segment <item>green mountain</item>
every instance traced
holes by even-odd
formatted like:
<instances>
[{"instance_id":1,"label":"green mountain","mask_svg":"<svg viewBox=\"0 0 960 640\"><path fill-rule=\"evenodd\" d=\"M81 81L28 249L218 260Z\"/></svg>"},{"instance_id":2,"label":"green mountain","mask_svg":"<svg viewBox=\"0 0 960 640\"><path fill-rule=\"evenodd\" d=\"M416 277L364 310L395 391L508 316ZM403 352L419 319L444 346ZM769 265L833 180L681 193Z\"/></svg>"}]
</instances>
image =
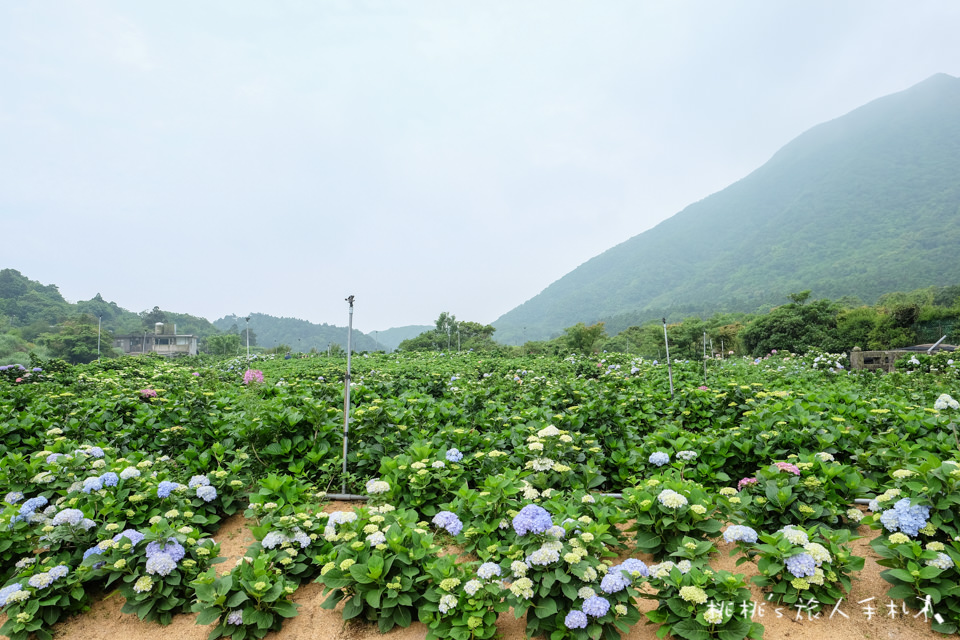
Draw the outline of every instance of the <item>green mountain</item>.
<instances>
[{"instance_id":1,"label":"green mountain","mask_svg":"<svg viewBox=\"0 0 960 640\"><path fill-rule=\"evenodd\" d=\"M256 345L267 348L274 348L282 344L298 352L308 352L312 349L322 352L327 350L330 345L336 344L346 349L348 328L325 324L315 324L301 319L280 317L257 313L251 313L249 327L256 337ZM243 338L247 325L244 316L229 315L212 322L217 329L229 333L239 333ZM352 347L354 351L373 351L377 349L377 341L372 337L354 329L352 335ZM383 348L382 341L379 348Z\"/></svg>"},{"instance_id":2,"label":"green mountain","mask_svg":"<svg viewBox=\"0 0 960 640\"><path fill-rule=\"evenodd\" d=\"M549 338L578 322L606 321L610 333L663 316L676 319L692 314L725 311L753 311L785 302L788 293L811 289L816 297L856 296L869 303L885 292L960 282L960 79L940 73L905 91L875 100L844 116L810 129L782 148L766 164L733 185L690 206L655 227L595 257L494 322L499 342L513 343L524 331L527 339Z\"/></svg>"},{"instance_id":3,"label":"green mountain","mask_svg":"<svg viewBox=\"0 0 960 640\"><path fill-rule=\"evenodd\" d=\"M398 327L373 332L373 336L382 349L390 351L395 350L402 341L409 339L414 338L427 331L435 330L435 325L407 325L409 326Z\"/></svg>"}]
</instances>

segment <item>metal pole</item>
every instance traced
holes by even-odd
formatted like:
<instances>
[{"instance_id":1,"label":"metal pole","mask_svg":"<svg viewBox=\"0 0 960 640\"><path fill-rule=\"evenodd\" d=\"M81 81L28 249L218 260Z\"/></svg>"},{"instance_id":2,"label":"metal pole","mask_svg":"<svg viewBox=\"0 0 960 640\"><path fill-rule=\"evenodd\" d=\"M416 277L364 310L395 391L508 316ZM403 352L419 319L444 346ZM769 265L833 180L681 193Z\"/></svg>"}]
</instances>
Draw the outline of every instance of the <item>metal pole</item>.
<instances>
[{"instance_id":1,"label":"metal pole","mask_svg":"<svg viewBox=\"0 0 960 640\"><path fill-rule=\"evenodd\" d=\"M250 353L249 350L250 347L249 342L249 323L250 317L246 317L246 355L248 366L249 366Z\"/></svg>"},{"instance_id":2,"label":"metal pole","mask_svg":"<svg viewBox=\"0 0 960 640\"><path fill-rule=\"evenodd\" d=\"M146 331L144 331L143 339L142 344L142 355L145 354L145 341Z\"/></svg>"},{"instance_id":3,"label":"metal pole","mask_svg":"<svg viewBox=\"0 0 960 640\"><path fill-rule=\"evenodd\" d=\"M348 447L348 440L350 413L351 352L352 348L352 323L354 296L350 295L346 300L349 305L349 316L347 342L347 368L345 378L344 407L344 426L343 449L342 484L342 493L346 494L347 465Z\"/></svg>"},{"instance_id":4,"label":"metal pole","mask_svg":"<svg viewBox=\"0 0 960 640\"><path fill-rule=\"evenodd\" d=\"M668 375L670 388L671 398L672 400L674 397L674 392L672 378L672 365L669 354L669 350L667 332L667 327L665 317L662 319L665 339L666 358L668 367Z\"/></svg>"},{"instance_id":5,"label":"metal pole","mask_svg":"<svg viewBox=\"0 0 960 640\"><path fill-rule=\"evenodd\" d=\"M101 334L102 316L98 316L98 321L98 362L100 361L101 341Z\"/></svg>"},{"instance_id":6,"label":"metal pole","mask_svg":"<svg viewBox=\"0 0 960 640\"><path fill-rule=\"evenodd\" d=\"M707 385L707 370L706 347L706 333L704 330L703 337L703 353L704 375L704 384Z\"/></svg>"}]
</instances>

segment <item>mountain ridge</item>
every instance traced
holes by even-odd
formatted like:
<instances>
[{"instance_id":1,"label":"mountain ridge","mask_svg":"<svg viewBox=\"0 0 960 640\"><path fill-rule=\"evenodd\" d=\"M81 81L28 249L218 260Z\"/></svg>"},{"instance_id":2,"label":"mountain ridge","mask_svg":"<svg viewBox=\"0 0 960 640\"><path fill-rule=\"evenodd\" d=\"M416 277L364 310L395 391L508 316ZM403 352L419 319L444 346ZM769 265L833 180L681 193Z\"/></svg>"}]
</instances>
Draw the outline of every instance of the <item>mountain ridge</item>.
<instances>
[{"instance_id":1,"label":"mountain ridge","mask_svg":"<svg viewBox=\"0 0 960 640\"><path fill-rule=\"evenodd\" d=\"M747 311L782 302L789 292L813 288L818 296L855 295L869 300L885 292L959 280L960 268L949 268L938 274L931 264L946 264L960 237L957 219L960 208L960 193L954 177L960 164L960 79L939 73L906 90L877 99L835 119L816 125L782 147L765 164L726 188L692 204L652 228L597 255L495 321L498 340L510 343L525 329L527 338L547 338L578 322L612 321L613 331L678 310ZM818 260L830 263L826 269L810 264ZM928 260L909 259L922 251ZM938 228L945 218L951 223L946 230ZM864 243L873 245L872 253L861 250ZM845 235L839 238L829 232L834 229Z\"/></svg>"}]
</instances>

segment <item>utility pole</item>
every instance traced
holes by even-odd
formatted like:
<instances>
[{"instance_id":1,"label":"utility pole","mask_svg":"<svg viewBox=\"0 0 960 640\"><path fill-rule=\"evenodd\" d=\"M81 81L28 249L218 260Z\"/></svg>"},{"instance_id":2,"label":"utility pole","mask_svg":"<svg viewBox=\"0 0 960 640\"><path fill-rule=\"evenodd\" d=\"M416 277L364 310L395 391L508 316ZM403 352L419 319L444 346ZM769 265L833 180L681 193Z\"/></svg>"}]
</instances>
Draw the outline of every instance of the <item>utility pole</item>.
<instances>
[{"instance_id":1,"label":"utility pole","mask_svg":"<svg viewBox=\"0 0 960 640\"><path fill-rule=\"evenodd\" d=\"M343 461L342 472L342 493L346 494L347 470L348 444L348 439L350 415L350 393L351 371L352 331L353 306L355 297L352 295L345 299L349 305L349 314L347 344L347 368L345 378L344 407Z\"/></svg>"},{"instance_id":2,"label":"utility pole","mask_svg":"<svg viewBox=\"0 0 960 640\"><path fill-rule=\"evenodd\" d=\"M245 318L246 322L246 354L248 366L249 366L250 353L249 334L249 324L250 318L249 316Z\"/></svg>"},{"instance_id":3,"label":"utility pole","mask_svg":"<svg viewBox=\"0 0 960 640\"><path fill-rule=\"evenodd\" d=\"M668 367L668 374L671 397L672 400L674 397L674 392L672 378L672 365L669 354L668 338L667 333L667 327L665 317L662 319L665 339L666 358Z\"/></svg>"}]
</instances>

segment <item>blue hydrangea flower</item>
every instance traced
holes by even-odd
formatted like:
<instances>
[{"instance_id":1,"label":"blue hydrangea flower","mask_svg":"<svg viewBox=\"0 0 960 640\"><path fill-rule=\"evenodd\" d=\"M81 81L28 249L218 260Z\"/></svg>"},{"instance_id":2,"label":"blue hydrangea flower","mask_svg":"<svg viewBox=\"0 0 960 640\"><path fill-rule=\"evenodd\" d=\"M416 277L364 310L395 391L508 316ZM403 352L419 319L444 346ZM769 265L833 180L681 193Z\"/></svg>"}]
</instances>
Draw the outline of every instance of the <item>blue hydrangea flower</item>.
<instances>
[{"instance_id":1,"label":"blue hydrangea flower","mask_svg":"<svg viewBox=\"0 0 960 640\"><path fill-rule=\"evenodd\" d=\"M171 556L166 553L156 553L151 556L149 556L145 565L145 569L147 573L156 575L165 576L169 575L173 570L177 568L177 562Z\"/></svg>"},{"instance_id":2,"label":"blue hydrangea flower","mask_svg":"<svg viewBox=\"0 0 960 640\"><path fill-rule=\"evenodd\" d=\"M814 576L816 568L816 562L812 556L807 553L801 553L791 557L786 560L786 566L789 572L794 576L799 578Z\"/></svg>"},{"instance_id":3,"label":"blue hydrangea flower","mask_svg":"<svg viewBox=\"0 0 960 640\"><path fill-rule=\"evenodd\" d=\"M64 524L75 526L79 525L84 518L84 514L81 510L68 508L61 511L54 516L52 523L53 526L58 526Z\"/></svg>"},{"instance_id":4,"label":"blue hydrangea flower","mask_svg":"<svg viewBox=\"0 0 960 640\"><path fill-rule=\"evenodd\" d=\"M3 607L7 605L9 596L18 591L22 590L23 586L21 583L14 583L0 589L0 607Z\"/></svg>"},{"instance_id":5,"label":"blue hydrangea flower","mask_svg":"<svg viewBox=\"0 0 960 640\"><path fill-rule=\"evenodd\" d=\"M454 463L459 462L463 459L463 453L456 448L452 448L447 450L445 456L447 460Z\"/></svg>"},{"instance_id":6,"label":"blue hydrangea flower","mask_svg":"<svg viewBox=\"0 0 960 640\"><path fill-rule=\"evenodd\" d=\"M63 454L59 453L52 453L46 457L45 462L48 464L53 464L57 462L59 458L63 457Z\"/></svg>"},{"instance_id":7,"label":"blue hydrangea flower","mask_svg":"<svg viewBox=\"0 0 960 640\"><path fill-rule=\"evenodd\" d=\"M142 473L136 467L130 466L122 470L119 475L120 479L127 479L139 477Z\"/></svg>"},{"instance_id":8,"label":"blue hydrangea flower","mask_svg":"<svg viewBox=\"0 0 960 640\"><path fill-rule=\"evenodd\" d=\"M84 479L82 486L81 491L86 494L103 489L103 480L99 477L94 476Z\"/></svg>"},{"instance_id":9,"label":"blue hydrangea flower","mask_svg":"<svg viewBox=\"0 0 960 640\"><path fill-rule=\"evenodd\" d=\"M493 577L501 575L501 568L498 564L491 562L485 562L478 568L477 573L478 577L485 579L489 579Z\"/></svg>"},{"instance_id":10,"label":"blue hydrangea flower","mask_svg":"<svg viewBox=\"0 0 960 640\"><path fill-rule=\"evenodd\" d=\"M211 502L217 498L217 492L215 487L207 485L202 485L197 487L196 492L197 497L201 498L206 502Z\"/></svg>"},{"instance_id":11,"label":"blue hydrangea flower","mask_svg":"<svg viewBox=\"0 0 960 640\"><path fill-rule=\"evenodd\" d=\"M916 537L921 529L926 526L930 510L928 506L912 505L909 498L904 498L897 502L892 509L883 512L880 517L880 521L888 531L900 531L912 537Z\"/></svg>"},{"instance_id":12,"label":"blue hydrangea flower","mask_svg":"<svg viewBox=\"0 0 960 640\"><path fill-rule=\"evenodd\" d=\"M19 511L19 515L25 518L33 514L38 508L46 506L48 502L47 498L43 496L36 496L38 497L31 498L25 501L21 506Z\"/></svg>"},{"instance_id":13,"label":"blue hydrangea flower","mask_svg":"<svg viewBox=\"0 0 960 640\"><path fill-rule=\"evenodd\" d=\"M444 529L449 533L454 536L458 535L462 531L463 525L459 518L451 512L447 511L439 511L434 517L432 521L434 525Z\"/></svg>"},{"instance_id":14,"label":"blue hydrangea flower","mask_svg":"<svg viewBox=\"0 0 960 640\"><path fill-rule=\"evenodd\" d=\"M539 505L533 504L529 504L523 507L513 519L512 524L516 533L521 536L531 533L541 534L545 532L553 526L552 517L548 511Z\"/></svg>"},{"instance_id":15,"label":"blue hydrangea flower","mask_svg":"<svg viewBox=\"0 0 960 640\"><path fill-rule=\"evenodd\" d=\"M649 576L649 570L646 564L641 560L634 558L628 558L619 565L623 570L631 574L636 573L644 577Z\"/></svg>"},{"instance_id":16,"label":"blue hydrangea flower","mask_svg":"<svg viewBox=\"0 0 960 640\"><path fill-rule=\"evenodd\" d=\"M697 458L698 456L697 452L690 450L685 450L677 452L676 457L682 460L687 461L691 461Z\"/></svg>"},{"instance_id":17,"label":"blue hydrangea flower","mask_svg":"<svg viewBox=\"0 0 960 640\"><path fill-rule=\"evenodd\" d=\"M127 529L115 535L112 540L115 542L120 542L121 538L127 538L134 547L138 544L145 538L144 534L134 529Z\"/></svg>"},{"instance_id":18,"label":"blue hydrangea flower","mask_svg":"<svg viewBox=\"0 0 960 640\"><path fill-rule=\"evenodd\" d=\"M157 491L157 496L160 498L165 498L169 496L171 492L177 489L179 485L175 482L165 481L161 481L158 486Z\"/></svg>"},{"instance_id":19,"label":"blue hydrangea flower","mask_svg":"<svg viewBox=\"0 0 960 640\"><path fill-rule=\"evenodd\" d=\"M615 567L611 567L601 581L600 587L603 592L609 594L617 593L621 591L631 584L631 580L624 573L619 565Z\"/></svg>"},{"instance_id":20,"label":"blue hydrangea flower","mask_svg":"<svg viewBox=\"0 0 960 640\"><path fill-rule=\"evenodd\" d=\"M168 538L166 542L156 541L151 542L146 546L145 555L150 558L156 555L163 554L168 555L174 562L178 562L185 556L185 550L183 546L173 538Z\"/></svg>"},{"instance_id":21,"label":"blue hydrangea flower","mask_svg":"<svg viewBox=\"0 0 960 640\"><path fill-rule=\"evenodd\" d=\"M593 596L585 600L582 607L583 612L591 617L598 618L603 616L610 610L610 602L601 596Z\"/></svg>"},{"instance_id":22,"label":"blue hydrangea flower","mask_svg":"<svg viewBox=\"0 0 960 640\"><path fill-rule=\"evenodd\" d=\"M231 625L238 626L243 624L243 611L239 609L238 610L234 610L229 613L226 619L226 624Z\"/></svg>"},{"instance_id":23,"label":"blue hydrangea flower","mask_svg":"<svg viewBox=\"0 0 960 640\"><path fill-rule=\"evenodd\" d=\"M724 541L728 543L741 541L740 542L756 543L758 539L758 535L756 531L750 527L742 525L731 525L723 534Z\"/></svg>"},{"instance_id":24,"label":"blue hydrangea flower","mask_svg":"<svg viewBox=\"0 0 960 640\"><path fill-rule=\"evenodd\" d=\"M583 611L574 609L569 612L565 617L564 624L569 629L581 629L586 628L588 621L586 614Z\"/></svg>"},{"instance_id":25,"label":"blue hydrangea flower","mask_svg":"<svg viewBox=\"0 0 960 640\"><path fill-rule=\"evenodd\" d=\"M112 487L117 486L119 481L119 477L116 473L111 471L103 474L100 477L103 487Z\"/></svg>"},{"instance_id":26,"label":"blue hydrangea flower","mask_svg":"<svg viewBox=\"0 0 960 640\"><path fill-rule=\"evenodd\" d=\"M5 495L4 501L11 505L19 503L20 501L24 499L24 493L17 491L12 491Z\"/></svg>"},{"instance_id":27,"label":"blue hydrangea flower","mask_svg":"<svg viewBox=\"0 0 960 640\"><path fill-rule=\"evenodd\" d=\"M49 573L54 580L64 577L69 574L69 566L60 564L56 566L49 570Z\"/></svg>"},{"instance_id":28,"label":"blue hydrangea flower","mask_svg":"<svg viewBox=\"0 0 960 640\"><path fill-rule=\"evenodd\" d=\"M289 542L289 538L280 532L278 531L271 531L266 534L261 542L261 546L266 549L272 549L278 547L284 543Z\"/></svg>"},{"instance_id":29,"label":"blue hydrangea flower","mask_svg":"<svg viewBox=\"0 0 960 640\"><path fill-rule=\"evenodd\" d=\"M188 483L188 487L193 488L201 486L205 486L210 485L209 479L204 475L196 475L192 476Z\"/></svg>"},{"instance_id":30,"label":"blue hydrangea flower","mask_svg":"<svg viewBox=\"0 0 960 640\"><path fill-rule=\"evenodd\" d=\"M293 537L293 540L297 542L301 548L307 548L312 542L309 536L299 529L295 529Z\"/></svg>"},{"instance_id":31,"label":"blue hydrangea flower","mask_svg":"<svg viewBox=\"0 0 960 640\"><path fill-rule=\"evenodd\" d=\"M649 456L648 461L649 463L659 467L664 465L670 462L670 458L669 455L663 452L655 452Z\"/></svg>"}]
</instances>

